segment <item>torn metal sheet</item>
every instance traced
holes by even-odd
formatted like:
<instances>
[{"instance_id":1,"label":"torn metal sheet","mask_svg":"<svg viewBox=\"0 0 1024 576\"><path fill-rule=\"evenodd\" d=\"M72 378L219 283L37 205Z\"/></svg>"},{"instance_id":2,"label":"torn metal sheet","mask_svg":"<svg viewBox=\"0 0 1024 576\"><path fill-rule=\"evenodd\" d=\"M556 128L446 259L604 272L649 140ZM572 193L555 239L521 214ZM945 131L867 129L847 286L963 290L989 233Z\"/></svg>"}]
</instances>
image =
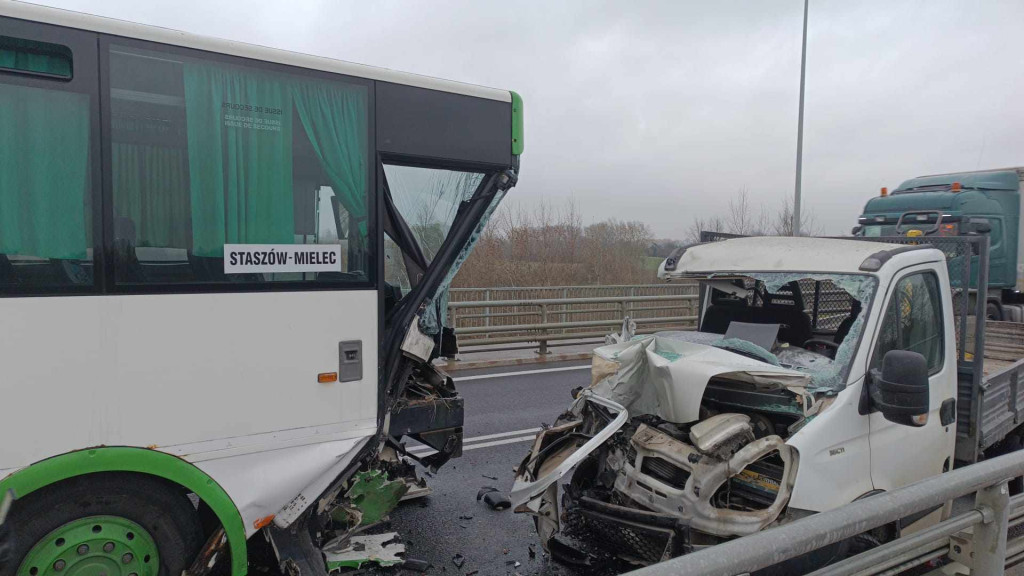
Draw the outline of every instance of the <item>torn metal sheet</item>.
<instances>
[{"instance_id":1,"label":"torn metal sheet","mask_svg":"<svg viewBox=\"0 0 1024 576\"><path fill-rule=\"evenodd\" d=\"M424 362L428 362L434 347L434 340L428 335L422 332L420 326L419 317L416 317L407 332L401 347L402 351L411 356Z\"/></svg>"},{"instance_id":2,"label":"torn metal sheet","mask_svg":"<svg viewBox=\"0 0 1024 576\"><path fill-rule=\"evenodd\" d=\"M574 404L570 412L578 414L582 411L584 403L592 402L604 407L614 413L614 419L598 432L580 445L568 444L556 452L544 454L552 445L544 442L552 438L558 439L559 435L577 428L581 421L576 421L564 426L545 430L539 433L530 454L520 467L511 491L512 508L518 509L545 492L550 487L557 487L556 483L575 466L619 430L627 419L627 412L622 406L609 399L584 391Z\"/></svg>"},{"instance_id":3,"label":"torn metal sheet","mask_svg":"<svg viewBox=\"0 0 1024 576\"><path fill-rule=\"evenodd\" d=\"M777 389L785 387L806 388L810 381L810 375L744 356L728 350L654 335L595 349L595 366L599 366L608 376L593 384L590 389L596 396L604 397L625 407L632 416L639 414L654 414L671 422L683 423L699 419L700 401L711 378L721 378L753 384L756 388Z\"/></svg>"},{"instance_id":4,"label":"torn metal sheet","mask_svg":"<svg viewBox=\"0 0 1024 576\"><path fill-rule=\"evenodd\" d=\"M361 535L338 541L331 541L322 548L329 572L345 568L356 569L360 568L365 564L371 563L386 567L398 565L403 563L406 550L397 533L392 532L378 535Z\"/></svg>"},{"instance_id":5,"label":"torn metal sheet","mask_svg":"<svg viewBox=\"0 0 1024 576\"><path fill-rule=\"evenodd\" d=\"M646 508L660 512L674 514L690 526L705 533L721 536L739 536L751 534L764 528L777 519L788 502L795 477L796 451L787 445L781 437L774 435L754 440L748 423L746 429L737 425L736 414L727 414L729 421L715 431L718 443L709 447L713 453L686 444L661 431L642 424L630 441L636 452L636 459L622 462L622 473L616 479L615 488ZM742 481L756 485L768 485L772 503L762 509L739 510L730 508L719 490L733 478L744 475ZM776 452L784 467L781 478L767 478L746 468ZM661 471L657 474L643 473L646 458L658 459L687 474L687 480L680 484L682 473L677 472L674 480ZM730 445L729 433L735 442ZM723 445L731 448L722 452Z\"/></svg>"}]
</instances>

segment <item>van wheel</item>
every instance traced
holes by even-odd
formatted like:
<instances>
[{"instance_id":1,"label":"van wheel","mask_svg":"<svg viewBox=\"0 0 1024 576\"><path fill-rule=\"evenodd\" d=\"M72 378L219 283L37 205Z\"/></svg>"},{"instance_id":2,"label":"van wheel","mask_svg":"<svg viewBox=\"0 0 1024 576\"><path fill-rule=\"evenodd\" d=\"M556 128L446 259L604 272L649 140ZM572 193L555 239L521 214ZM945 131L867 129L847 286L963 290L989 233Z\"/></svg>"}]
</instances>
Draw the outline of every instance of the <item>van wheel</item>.
<instances>
[{"instance_id":1,"label":"van wheel","mask_svg":"<svg viewBox=\"0 0 1024 576\"><path fill-rule=\"evenodd\" d=\"M102 474L77 478L39 491L16 503L8 519L14 532L13 562L0 571L0 576L177 576L190 566L203 542L198 515L186 496L173 490L163 481L143 476L115 474Z\"/></svg>"},{"instance_id":2,"label":"van wheel","mask_svg":"<svg viewBox=\"0 0 1024 576\"><path fill-rule=\"evenodd\" d=\"M989 457L995 457L1015 452L1024 448L1024 441L1019 433L1014 433L1007 436L1000 442L991 448L985 455ZM1011 497L1017 495L1024 493L1024 477L1019 476L1009 479L1008 484Z\"/></svg>"},{"instance_id":3,"label":"van wheel","mask_svg":"<svg viewBox=\"0 0 1024 576\"><path fill-rule=\"evenodd\" d=\"M987 320L998 321L1002 321L1003 319L1002 308L998 303L989 301L986 306L986 316Z\"/></svg>"}]
</instances>

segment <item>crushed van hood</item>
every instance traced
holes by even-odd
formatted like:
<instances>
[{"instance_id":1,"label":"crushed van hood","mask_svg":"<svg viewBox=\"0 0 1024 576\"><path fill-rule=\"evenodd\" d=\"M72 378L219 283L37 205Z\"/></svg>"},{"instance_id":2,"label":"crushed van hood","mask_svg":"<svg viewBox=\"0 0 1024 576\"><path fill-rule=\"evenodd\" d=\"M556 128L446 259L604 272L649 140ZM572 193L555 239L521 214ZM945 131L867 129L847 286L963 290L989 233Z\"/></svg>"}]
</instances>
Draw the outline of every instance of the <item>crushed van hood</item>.
<instances>
[{"instance_id":1,"label":"crushed van hood","mask_svg":"<svg viewBox=\"0 0 1024 576\"><path fill-rule=\"evenodd\" d=\"M591 392L625 407L631 416L642 414L652 414L671 422L684 423L696 421L699 417L700 403L709 382L718 378L751 384L758 389L769 390L785 388L803 397L810 382L810 375L774 365L713 346L651 335L598 348L594 350Z\"/></svg>"}]
</instances>

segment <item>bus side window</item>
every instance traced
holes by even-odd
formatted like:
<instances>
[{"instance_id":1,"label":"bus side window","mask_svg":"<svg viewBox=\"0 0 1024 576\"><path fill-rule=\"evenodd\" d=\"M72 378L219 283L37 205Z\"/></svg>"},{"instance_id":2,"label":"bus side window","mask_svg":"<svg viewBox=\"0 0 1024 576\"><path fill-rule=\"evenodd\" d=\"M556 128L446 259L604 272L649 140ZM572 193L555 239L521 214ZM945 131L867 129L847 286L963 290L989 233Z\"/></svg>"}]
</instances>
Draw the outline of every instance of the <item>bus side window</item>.
<instances>
[{"instance_id":1,"label":"bus side window","mask_svg":"<svg viewBox=\"0 0 1024 576\"><path fill-rule=\"evenodd\" d=\"M73 82L73 53L69 46L27 38L0 35L0 291L32 293L66 289L79 290L93 287L92 212L93 175L98 173L92 165L94 137L91 119L94 103L91 87L95 84L86 74L80 82ZM72 39L86 36L69 32Z\"/></svg>"},{"instance_id":2,"label":"bus side window","mask_svg":"<svg viewBox=\"0 0 1024 576\"><path fill-rule=\"evenodd\" d=\"M167 48L111 45L110 72L113 205L115 219L124 219L134 224L134 237L115 236L115 276L119 284L223 284L281 282L369 283L369 219L368 85L265 68L197 58L196 53ZM247 262L237 267L225 265L225 245L239 245L246 249L281 252L295 245L332 246L338 268L328 271L301 263L277 266Z\"/></svg>"}]
</instances>

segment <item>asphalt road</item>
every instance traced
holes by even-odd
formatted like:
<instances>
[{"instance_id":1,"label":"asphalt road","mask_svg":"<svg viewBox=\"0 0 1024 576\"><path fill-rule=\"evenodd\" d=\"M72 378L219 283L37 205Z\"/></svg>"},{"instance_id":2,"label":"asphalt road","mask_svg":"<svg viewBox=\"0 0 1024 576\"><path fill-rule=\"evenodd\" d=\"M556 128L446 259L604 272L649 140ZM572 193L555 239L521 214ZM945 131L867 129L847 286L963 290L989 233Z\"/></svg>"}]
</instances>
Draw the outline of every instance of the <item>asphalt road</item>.
<instances>
[{"instance_id":1,"label":"asphalt road","mask_svg":"<svg viewBox=\"0 0 1024 576\"><path fill-rule=\"evenodd\" d=\"M541 373L530 368L521 369L522 374L508 374L516 368L499 368L470 372L459 372L455 375L456 385L465 399L464 455L447 463L436 475L426 478L433 494L400 505L392 514L389 530L398 532L407 543L407 557L426 560L433 566L427 574L502 575L570 575L583 574L553 562L543 554L531 518L508 510L496 511L476 499L478 491L484 486L493 486L507 493L513 483L514 469L525 456L538 427L543 423L550 423L571 404L571 389L590 384L589 364L568 363L561 365L546 365ZM463 558L461 569L453 559L457 554ZM529 556L532 545L534 557Z\"/></svg>"}]
</instances>

